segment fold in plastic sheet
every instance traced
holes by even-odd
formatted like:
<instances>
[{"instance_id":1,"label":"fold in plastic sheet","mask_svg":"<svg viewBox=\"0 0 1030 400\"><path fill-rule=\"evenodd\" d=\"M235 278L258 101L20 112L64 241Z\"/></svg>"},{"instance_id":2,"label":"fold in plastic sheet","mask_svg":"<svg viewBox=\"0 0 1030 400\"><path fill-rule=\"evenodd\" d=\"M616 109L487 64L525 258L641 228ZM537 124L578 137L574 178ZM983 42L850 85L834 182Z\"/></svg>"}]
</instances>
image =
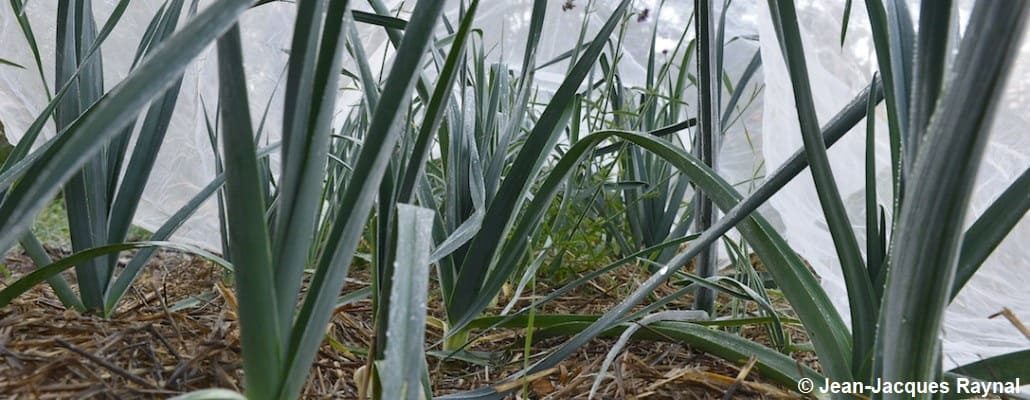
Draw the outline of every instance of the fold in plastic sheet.
<instances>
[{"instance_id":1,"label":"fold in plastic sheet","mask_svg":"<svg viewBox=\"0 0 1030 400\"><path fill-rule=\"evenodd\" d=\"M735 0L727 15L725 68L734 82L757 50L762 53L765 90L724 136L719 159L719 172L745 193L802 146L789 81L763 1ZM1030 225L1023 219L948 310L944 333L945 362L947 367L1027 347L1027 341L1006 320L986 318L1006 306L1025 318L1030 315L1030 273L1030 248L1018 244L1030 242ZM211 48L189 67L172 123L134 223L153 231L213 178L215 169L202 103L213 117L217 99L217 58ZM819 119L824 123L870 81L873 71L871 38L862 2L854 2L847 42L841 48L838 37L844 1L800 1L798 7ZM1030 59L1030 42L1026 40L991 134L967 226L1030 162ZM847 299L839 266L810 175L806 171L760 209L801 255L811 262L839 311L847 318ZM282 97L274 89L281 81L292 31L293 4L273 3L248 12L241 21L252 111L256 119L264 113L266 103L275 92L266 124L269 142L280 137ZM47 101L28 46L8 4L0 7L0 57L24 65L25 69L0 66L0 116L9 137L18 140ZM627 53L618 66L625 86L643 86L650 33L657 17L659 25L656 53L671 52L692 14L689 1L669 1L657 12L658 0L635 1L634 11L648 9L649 18L630 19L622 39ZM482 1L475 26L485 30L484 46L492 56L519 70L533 1ZM860 241L864 239L864 123L830 150L832 167ZM134 1L102 50L108 88L125 76L143 30L161 2ZM544 63L574 46L588 1L572 0L574 8L563 10L564 1L550 1L537 60ZM45 74L52 87L56 1L30 1L27 12L40 45ZM210 201L181 229L175 240L217 249L219 241L216 206ZM366 51L376 62L391 57L383 29L359 24L359 33ZM878 191L884 200L890 196L886 134L877 141ZM544 95L558 86L568 65L564 62L538 71L536 78ZM599 0L588 15L588 36L593 34L614 8L616 0ZM344 115L361 99L353 81L342 79L338 114ZM99 24L106 20L115 0L93 0ZM455 22L457 1L451 0L447 15ZM882 105L876 129L886 132ZM53 137L53 125L47 127L45 137ZM364 2L354 2L357 8L368 10ZM692 89L684 98L696 97Z\"/></svg>"}]
</instances>

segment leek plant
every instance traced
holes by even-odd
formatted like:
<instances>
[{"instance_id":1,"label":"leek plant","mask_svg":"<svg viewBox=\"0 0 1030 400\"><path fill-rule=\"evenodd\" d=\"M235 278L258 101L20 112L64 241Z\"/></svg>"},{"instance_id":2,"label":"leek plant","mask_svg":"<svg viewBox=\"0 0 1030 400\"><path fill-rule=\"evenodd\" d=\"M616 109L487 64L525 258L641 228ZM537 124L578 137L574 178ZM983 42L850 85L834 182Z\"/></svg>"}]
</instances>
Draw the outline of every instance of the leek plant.
<instances>
[{"instance_id":1,"label":"leek plant","mask_svg":"<svg viewBox=\"0 0 1030 400\"><path fill-rule=\"evenodd\" d=\"M607 86L600 92L608 94L606 101L590 108L600 117L591 119L591 131L602 129L620 129L653 132L682 148L686 148L677 134L695 125L697 118L683 118L683 111L689 100L683 98L690 83L688 65L693 55L692 49L695 42L686 43L687 26L668 59L659 66L654 45L648 53L647 74L644 87L634 90L623 85L617 63L610 65L606 58L602 58L601 67ZM695 212L682 213L683 200L690 186L674 168L663 160L634 146L627 146L616 152L618 181L615 187L621 190L628 239L616 231L612 232L623 247L623 255L685 235L692 223ZM654 14L651 42L655 43L661 11L659 6ZM667 250L656 255L656 261L666 261L673 253ZM623 42L621 34L613 52L621 54ZM597 208L602 215L610 212L604 204L599 204ZM672 61L682 56L678 69ZM609 115L611 121L603 121ZM599 150L599 156L607 153Z\"/></svg>"},{"instance_id":2,"label":"leek plant","mask_svg":"<svg viewBox=\"0 0 1030 400\"><path fill-rule=\"evenodd\" d=\"M963 284L1027 210L1025 173L964 233L956 221L962 221L985 136L1022 31L1027 6L1025 2L984 2L975 5L953 66L947 69L947 36L934 26L948 23L950 11L930 10L939 4L923 1L919 34L914 39L905 3L890 2L891 16L885 16L883 4L874 0L869 5L883 84L878 79L821 130L815 115L796 14L792 2L768 2L792 82L805 146L751 195L743 197L699 158L665 142L630 131L597 131L574 144L551 170L547 181L560 180L583 155L607 137L618 137L672 162L726 214L691 243L691 247L662 266L652 277L608 313L585 320L557 322L551 330L574 335L569 342L520 373L527 375L552 367L594 337L621 333L632 307L645 300L658 285L679 274L678 270L730 229L736 227L760 257L807 330L823 371L799 370L788 356L751 342L744 344L730 334L703 329L704 323L678 321L652 322L649 327L722 357L738 361L743 353L757 355L756 367L764 375L792 386L803 377L845 382L871 382L875 377L891 381L942 381L964 375L974 379L997 379L993 371L1006 371L1005 377L1028 377L1027 351L994 357L942 373L939 335L944 309ZM876 249L863 257L845 212L827 161L826 149L874 109L883 94L887 96L891 132L895 187L904 189L895 196L896 222L877 221L880 228L868 238L867 248ZM803 263L755 210L806 166L811 168L847 282L853 327L849 330ZM504 393L493 388L482 388L461 398L496 398ZM869 190L871 211L876 208L875 191ZM550 200L538 192L533 202ZM888 399L910 394L879 394ZM911 76L913 58L919 66Z\"/></svg>"},{"instance_id":3,"label":"leek plant","mask_svg":"<svg viewBox=\"0 0 1030 400\"><path fill-rule=\"evenodd\" d=\"M120 244L126 240L131 224L167 129L178 95L182 79L176 79L152 102L143 115L136 137L137 145L129 151L129 140L136 126L135 117L108 142L104 144L63 187L63 200L66 206L72 250L77 253L95 248ZM111 15L99 31L89 0L59 1L57 8L56 93L48 95L50 102L0 169L16 174L23 162L44 154L28 152L37 141L43 125L52 115L60 134L56 141L67 140L77 121L104 97L103 65L100 47L125 12L129 2L121 1L116 4ZM66 307L107 316L111 314L152 253L148 250L138 254L116 275L119 252L112 250L102 256L89 259L78 258L75 267L79 293L77 297L61 275L50 276L48 281ZM165 2L156 12L142 37L133 62L133 70L173 33L186 6L184 0ZM28 230L20 239L21 245L40 268L53 262L33 233ZM11 7L40 68L39 53L22 1L12 0ZM166 228L151 237L153 241L164 241L198 206L186 206L177 218L169 220ZM3 197L4 205L15 205L18 185ZM190 6L189 14L194 15L197 5L195 0ZM45 87L49 87L41 69L40 75ZM21 177L24 183L31 178Z\"/></svg>"},{"instance_id":4,"label":"leek plant","mask_svg":"<svg viewBox=\"0 0 1030 400\"><path fill-rule=\"evenodd\" d=\"M731 79L723 70L721 63L723 36L725 21L724 17L719 20L716 38L708 38L701 34L688 41L691 26L685 27L677 43L664 62L658 63L656 46L652 45L648 53L645 86L636 90L622 86L616 66L609 66L602 57L601 67L610 88L610 107L605 111L612 116L609 122L594 125L592 130L611 129L651 132L684 149L705 150L706 157L711 158L718 152L720 138L739 118L738 106L744 110L760 91L749 85L762 62L757 53L734 85L727 85L729 97L724 106L721 101L722 83ZM695 222L703 224L696 216L712 214L702 196L695 196L688 207L682 206L691 182L663 159L633 146L626 146L619 154L617 189L621 189L630 239L624 239L618 231L613 231L626 254L685 235ZM714 118L684 117L686 107L694 101L684 97L694 81L698 82L698 94L711 100L700 101L697 111L701 115L716 113ZM697 296L699 308L711 313L710 294L708 289L700 289ZM702 256L698 261L700 276L714 276L714 258L700 263ZM694 133L690 146L684 146L677 134L695 126L699 128ZM665 263L675 255L675 248L667 248L655 255L654 261ZM655 21L650 42L656 43L658 24L662 10L661 4L652 14ZM704 24L711 10L698 7L698 24ZM692 59L704 68L695 76L692 72ZM604 155L616 149L609 147L594 153ZM705 121L718 120L716 127L706 126ZM602 203L599 212L606 212ZM705 88L706 84L718 87Z\"/></svg>"},{"instance_id":5,"label":"leek plant","mask_svg":"<svg viewBox=\"0 0 1030 400\"><path fill-rule=\"evenodd\" d=\"M219 41L222 136L225 156L228 245L235 266L236 285L248 398L297 398L322 339L374 201L403 130L406 109L443 6L441 2L421 2L415 7L398 47L405 56L396 58L375 104L370 106L367 130L341 189L339 206L323 237L318 231L326 179L335 97L350 19L347 1L299 1L295 29L287 68L282 153L283 167L276 185L274 220L266 224L260 170L257 161L246 90L238 28L232 28ZM402 234L395 253L415 262L426 257L410 246L411 236ZM410 357L421 357L421 353L408 351L412 346L401 346L397 357L388 352L386 362L410 362ZM315 270L299 309L297 303L307 266L312 265ZM405 398L418 395L417 382L407 381ZM401 380L421 375L405 373L396 377ZM421 337L407 336L408 343L421 341ZM416 212L418 222L425 220L424 212Z\"/></svg>"},{"instance_id":6,"label":"leek plant","mask_svg":"<svg viewBox=\"0 0 1030 400\"><path fill-rule=\"evenodd\" d=\"M885 254L872 250L864 263L839 197L820 141L794 8L789 4L779 3L773 13L792 80L807 157L812 161L813 175L845 275L852 312L853 330L852 377L869 383L874 377L892 381L936 381L941 379L939 335L944 311L953 296L956 271L968 268L974 271L984 259L973 265L961 265L963 242L989 241L981 246L993 248L1015 222L986 213L981 218L995 217L997 232L981 237L966 234L957 222L963 220L995 105L999 98L1022 31L1027 4L977 3L970 17L970 24L962 36L955 62L947 72L947 29L938 28L949 23L953 4L922 2L919 35L912 39L912 26L904 3L892 3L894 24L885 31L874 24L874 33L892 45L876 47L884 78L890 76L893 85L884 89L894 95L896 103L887 113L900 122L891 126L898 150L892 151L898 169L895 186L902 189L895 201L898 212L890 233L884 229L869 236L869 248L884 248L871 242L891 242ZM875 190L867 191L869 205L877 203ZM1011 202L1009 190L995 202ZM985 74L986 80L972 79L973 74ZM883 394L884 398L900 398L901 394ZM872 14L883 10L869 7ZM915 55L904 51L915 47ZM921 398L929 398L930 394L916 394ZM892 68L884 68L886 58Z\"/></svg>"},{"instance_id":7,"label":"leek plant","mask_svg":"<svg viewBox=\"0 0 1030 400\"><path fill-rule=\"evenodd\" d=\"M456 271L448 302L448 315L452 329L459 331L488 306L515 269L522 258L547 208L546 203L532 202L521 213L523 200L530 192L534 178L539 174L544 162L556 144L571 116L572 103L577 97L577 91L603 50L605 42L622 19L630 2L622 0L589 45L585 45L566 76L524 138L508 169L508 173L496 185L496 191L489 192L482 227L469 242L469 250ZM529 43L536 43L542 24L545 2L537 1L534 6ZM535 48L528 46L523 64L523 76L530 74L535 64ZM516 107L524 108L532 77L521 79L519 83L520 103ZM537 196L557 188L557 184L544 182L533 196ZM487 173L491 178L500 176L499 167L490 166ZM507 124L516 130L521 122L517 119ZM509 142L512 138L502 138L502 144ZM516 116L523 112L517 109Z\"/></svg>"},{"instance_id":8,"label":"leek plant","mask_svg":"<svg viewBox=\"0 0 1030 400\"><path fill-rule=\"evenodd\" d=\"M698 79L699 131L697 135L695 153L699 159L712 169L716 167L717 142L721 133L720 124L721 91L722 35L724 24L720 24L718 34L716 32L711 0L695 0L695 35L698 45L697 71ZM710 228L716 217L712 200L700 189L694 205L697 229L701 232ZM694 261L695 268L701 277L712 277L716 271L717 253L710 247L701 251ZM696 294L695 307L709 312L713 310L715 297L713 292L706 288L700 288ZM723 7L721 15L724 22L727 8Z\"/></svg>"},{"instance_id":9,"label":"leek plant","mask_svg":"<svg viewBox=\"0 0 1030 400\"><path fill-rule=\"evenodd\" d=\"M448 330L444 345L446 350L456 350L466 345L467 325L489 307L519 266L547 208L545 204L525 208L524 199L531 195L553 148L562 137L577 98L577 91L602 53L606 41L624 17L629 1L622 1L589 45L580 41L581 52L570 68L570 73L538 115L532 103L536 50L548 2L539 0L534 3L525 53L519 77L510 76L504 64L487 65L485 48L473 53L471 63L454 47L447 56L433 59L441 72L439 80L458 82L455 88L437 86L436 91L418 94L425 108L422 124L412 132L414 145L406 165L389 170L380 192L376 229L377 285L390 282L392 260L389 209L388 203L416 201L437 211L433 234L437 242L432 258L437 261L439 282L446 310ZM464 14L451 46L463 45L467 38L477 2L472 1ZM377 340L384 339L385 295L390 292L387 287L378 289ZM433 135L437 136L440 152L439 158L429 158Z\"/></svg>"},{"instance_id":10,"label":"leek plant","mask_svg":"<svg viewBox=\"0 0 1030 400\"><path fill-rule=\"evenodd\" d=\"M585 25L571 51L539 64L536 52L549 2L535 0L520 71L492 62L474 26L479 0L461 2L456 25L443 16L443 1L418 1L405 21L377 0L370 0L374 13L351 12L349 1L300 0L284 73L282 142L268 143L263 115L255 127L237 19L250 8L269 1L225 0L213 3L176 29L185 0L168 0L155 16L128 77L104 92L99 47L129 2L119 2L111 19L96 30L88 0L67 1L60 4L57 82L50 102L0 169L0 250L20 242L41 267L0 291L0 305L46 280L69 307L108 314L157 247L191 251L225 266L235 280L246 396L251 399L298 399L355 257L370 260L376 336L368 356L374 397L416 399L430 396L424 340L431 265L435 267L447 322L443 347L449 355L469 344L469 331L493 328L527 329L527 337L572 336L553 352L531 360L515 379L552 368L595 337L619 337L603 368L630 338L676 341L734 362L753 356L761 376L792 388L802 378L839 382L1030 378L1026 351L996 357L942 372L939 333L945 307L1028 209L1029 169L964 232L960 228L985 139L1030 4L1013 0L976 3L953 62L947 53L952 2L922 1L916 34L905 1L867 0L879 72L868 87L824 125L816 116L793 2L768 1L791 81L804 146L747 196L714 171L719 143L762 60L757 55L734 86L721 68L726 2L717 23L711 0L697 0L691 40L686 26L669 62L658 63L652 43L644 89L624 87L618 66L631 0L622 0L590 39ZM210 183L145 242L122 243L164 135L182 75L190 61L215 42L219 61L219 97L207 126L219 171ZM810 168L847 285L852 324L849 329L808 267L757 209L805 168ZM889 215L875 190L875 169L867 167L867 242L859 244L833 177L826 150L866 118L867 161L877 134L890 135L894 191ZM519 290L532 282L543 264L562 264L561 235L576 231L592 211L618 243L621 258L589 272L520 309L485 316L506 283L521 275ZM597 277L636 262L651 267L651 276L618 304L602 315L536 315L535 308ZM53 263L28 229L36 214L63 188L68 203L75 254ZM218 194L223 222L223 258L165 240L206 200ZM396 52L385 77L376 77L353 24L368 23L384 28ZM542 67L568 59L567 76L547 101L541 101L533 75ZM774 308L762 280L749 266L752 249L797 317L788 317ZM710 319L715 293L758 305L760 313ZM334 123L340 80L347 76L361 86L362 104ZM718 239L727 245L739 277L715 275L712 252ZM501 398L519 386L508 383L447 396L451 398ZM756 324L768 327L773 348L741 338L732 329ZM819 357L820 370L797 364L791 354L805 346ZM783 332L783 324L803 325L812 343L794 344ZM691 291L704 313L666 310ZM56 119L59 134L30 152L46 120ZM876 132L871 121L881 100L886 103L889 132ZM80 298L58 273L76 266ZM691 118L684 92L696 84L700 102ZM118 253L139 249L125 269L115 276ZM130 152L127 142L143 110L139 139ZM655 289L671 281L674 294L655 299ZM36 49L27 18L18 17L25 36ZM267 156L279 153L282 167L274 172ZM689 144L675 135L697 125ZM237 397L221 390L191 395ZM735 228L743 242L722 238ZM357 70L341 67L349 55ZM690 188L697 194L684 206ZM698 234L686 234L697 221Z\"/></svg>"},{"instance_id":11,"label":"leek plant","mask_svg":"<svg viewBox=\"0 0 1030 400\"><path fill-rule=\"evenodd\" d=\"M105 153L107 146L123 136L117 135L132 125L136 113L176 84L189 62L211 43L218 40L221 121L225 171L186 207L194 209L225 182L229 256L234 262L248 399L298 397L324 332L373 201L373 194L397 140L402 113L396 113L408 100L421 57L400 58L394 65L367 130L376 133L365 137L340 201L347 211L336 215L320 252L310 255L324 180L331 121L349 14L347 2L300 1L286 84L286 106L281 149L283 164L275 197L275 219L267 225L258 165L271 149L257 150L249 113L238 28L233 27L239 16L253 5L251 1L237 0L213 3L175 33L168 29L165 43L154 48L127 77L35 152L27 152L33 140L19 142L21 154L8 159L0 188L8 192L0 206L1 244L6 248L21 237L34 216L73 173ZM117 251L156 246L186 249L219 261L216 257L189 247L164 242L97 246L35 271L0 292L0 300L5 304L18 294L70 267ZM403 26L409 34L400 47L410 54L424 54L442 8L441 2L422 2ZM315 273L299 310L296 306L306 266L315 265ZM36 135L57 104L54 100L29 132ZM156 152L155 144L136 150ZM172 228L154 233L168 235ZM184 220L189 213L172 217ZM64 88L55 98L66 94Z\"/></svg>"},{"instance_id":12,"label":"leek plant","mask_svg":"<svg viewBox=\"0 0 1030 400\"><path fill-rule=\"evenodd\" d=\"M477 218L469 218L473 208L481 208L483 203L483 173L478 159L480 155L473 138L473 133L466 116L476 115L476 111L467 109L469 102L455 99L455 93L466 93L466 54L479 1L473 1L459 13L461 21L456 32L451 32L451 49L445 56L441 49L430 50L430 59L439 72L436 88L430 93L424 78L418 78L418 107L423 109L421 123L417 128L407 125L403 134L411 145L401 147L397 162L392 161L386 172L386 178L379 188L375 228L374 279L374 304L376 324L375 357L383 357L391 322L387 315L392 310L390 293L395 270L397 230L401 228L393 215L392 205L396 203L419 203L435 211L431 233L436 242L431 259L439 262L438 269L442 277L453 265L453 260L461 255L469 237L480 226L482 211L476 212ZM440 160L430 160L430 154L436 135L446 138L439 142L447 145L443 155L454 155L444 162L448 171L465 171L447 176L446 202L436 202L433 192L440 165ZM365 103L373 106L378 101L377 82L371 78L366 61L358 58ZM373 2L377 12L385 13L386 9L381 3ZM390 35L396 46L399 35L395 32ZM443 283L452 281L441 279L444 290L450 287ZM469 203L470 197L474 198L475 205ZM415 115L413 107L407 115Z\"/></svg>"}]
</instances>

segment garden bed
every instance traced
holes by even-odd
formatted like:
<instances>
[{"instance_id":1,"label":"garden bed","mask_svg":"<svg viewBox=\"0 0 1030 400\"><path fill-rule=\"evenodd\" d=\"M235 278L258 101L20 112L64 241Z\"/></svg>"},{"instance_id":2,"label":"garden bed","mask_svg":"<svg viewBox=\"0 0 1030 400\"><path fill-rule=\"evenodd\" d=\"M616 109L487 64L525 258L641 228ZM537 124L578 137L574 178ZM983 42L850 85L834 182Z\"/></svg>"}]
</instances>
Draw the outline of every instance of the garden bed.
<instances>
[{"instance_id":1,"label":"garden bed","mask_svg":"<svg viewBox=\"0 0 1030 400\"><path fill-rule=\"evenodd\" d=\"M166 252L155 258L114 317L106 320L65 310L47 285L40 285L0 311L0 392L18 398L62 399L67 398L165 398L197 389L220 387L242 391L242 368L239 350L239 336L231 291L225 289L222 269L212 264L186 255ZM722 398L732 389L732 398L779 398L797 395L764 379L745 365L735 365L676 343L643 340L631 342L599 389L599 398ZM305 389L305 398L356 398L358 394L353 373L367 362L363 352L373 335L370 300L363 299L338 307L329 332L331 339L324 342ZM441 361L439 353L428 358L436 396L492 385L523 367L525 329L497 329L472 335L475 354L489 359L488 366L459 360ZM524 389L530 398L585 398L613 339L596 339L557 367L527 383ZM545 306L540 313L597 314L616 302L626 281L642 279L644 274L625 272L573 292ZM3 280L10 282L33 267L29 258L12 251L4 261L11 274ZM558 337L536 341L529 350L535 359L566 339ZM357 269L343 291L349 293L368 285L367 271ZM426 348L438 351L442 331L429 324ZM746 336L762 342L763 329L741 332ZM439 314L439 303L431 304L430 314ZM689 296L678 301L689 303Z\"/></svg>"}]
</instances>

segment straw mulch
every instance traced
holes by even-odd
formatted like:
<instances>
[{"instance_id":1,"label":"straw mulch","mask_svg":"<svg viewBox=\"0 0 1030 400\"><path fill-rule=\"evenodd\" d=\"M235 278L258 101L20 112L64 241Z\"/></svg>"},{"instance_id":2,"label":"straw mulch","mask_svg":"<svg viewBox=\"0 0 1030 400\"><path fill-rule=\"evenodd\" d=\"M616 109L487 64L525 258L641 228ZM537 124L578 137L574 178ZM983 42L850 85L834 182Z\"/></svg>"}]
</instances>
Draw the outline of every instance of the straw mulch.
<instances>
[{"instance_id":1,"label":"straw mulch","mask_svg":"<svg viewBox=\"0 0 1030 400\"><path fill-rule=\"evenodd\" d=\"M227 288L223 272L213 265L178 253L159 254L129 293L114 319L102 319L64 310L47 285L41 285L0 310L0 393L4 398L45 399L87 398L108 399L137 398L166 398L193 390L215 387L242 390L242 373L239 354L239 335L233 309L234 296ZM638 341L630 344L611 368L597 398L655 399L796 398L797 394L763 380L749 365L735 365L673 343ZM364 300L339 307L309 379L304 398L357 399L354 371L365 364L373 330L370 301ZM488 356L485 365L428 357L436 395L496 384L524 366L525 343L524 330L497 330L475 333L472 350ZM614 340L598 338L557 367L511 387L520 389L511 398L558 399L586 398L601 363ZM643 279L643 273L627 272L573 292L540 312L599 313L614 304L621 293ZM1 280L9 282L33 268L25 256L11 252L2 261L14 275ZM536 341L530 348L531 360L537 359L567 339L559 337ZM358 267L344 291L362 288L369 277ZM442 332L431 324L427 330L427 347L438 351ZM764 329L747 329L742 334L763 342ZM431 314L440 317L438 302L431 302ZM792 331L795 343L804 341L802 332Z\"/></svg>"}]
</instances>

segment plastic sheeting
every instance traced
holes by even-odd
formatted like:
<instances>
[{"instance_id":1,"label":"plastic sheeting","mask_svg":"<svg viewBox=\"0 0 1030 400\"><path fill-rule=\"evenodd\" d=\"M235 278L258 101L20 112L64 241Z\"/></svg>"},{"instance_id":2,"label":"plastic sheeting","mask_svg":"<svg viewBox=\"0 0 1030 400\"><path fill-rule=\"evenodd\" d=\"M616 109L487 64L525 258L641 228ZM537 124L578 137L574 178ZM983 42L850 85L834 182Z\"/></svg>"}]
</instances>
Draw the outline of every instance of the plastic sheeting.
<instances>
[{"instance_id":1,"label":"plastic sheeting","mask_svg":"<svg viewBox=\"0 0 1030 400\"><path fill-rule=\"evenodd\" d=\"M189 67L168 134L134 222L153 231L213 178L215 168L202 105L206 104L209 115L214 116L217 97L217 60L213 48L203 54ZM271 3L247 12L240 22L243 38L252 115L262 116L270 96L271 104L265 125L269 142L278 140L281 123L282 93L274 89L282 81L292 30L294 5L286 3ZM9 6L0 6L0 57L24 65L26 70L0 66L0 118L12 139L17 140L46 105L47 97L33 62L32 55ZM481 44L496 61L502 61L517 70L521 64L533 2L529 0L482 2L477 13L477 27L490 27ZM615 2L599 1L586 13L586 1L577 0L574 7L565 11L557 1L548 9L537 57L540 63L553 59L573 47L586 14L588 18L587 36L592 36L614 10ZM754 176L761 171L759 136L748 137L745 128L758 131L761 127L761 97L727 133L720 168L731 182L744 182L740 187L743 192L754 184ZM125 76L142 32L161 2L141 1L132 4L102 48L106 82L109 87ZM626 55L617 66L627 86L643 86L648 49L638 43L650 43L653 18L639 21L633 19L623 31ZM215 202L207 202L175 235L176 240L217 250L220 242ZM34 28L44 66L53 66L56 1L30 1L26 12ZM660 15L658 51L672 50L691 16L690 9L682 5L666 4ZM377 66L384 57L393 57L386 47L387 39L381 28L358 23L358 29L365 51ZM736 40L729 48L739 50L726 55L727 70L734 76L738 76L759 46L755 40ZM538 71L535 78L543 95L560 85L568 62L560 62ZM342 79L338 108L340 117L360 101L360 93L350 79ZM726 38L755 34L753 24L739 24L735 18L729 21ZM99 25L106 21L117 0L93 0ZM636 9L655 9L659 1L647 0L635 5ZM448 18L456 22L457 1L449 0ZM43 67L52 91L53 68ZM50 123L44 132L44 137L52 137L54 128ZM345 68L356 70L349 58L344 57ZM371 10L362 2L353 2L358 9Z\"/></svg>"},{"instance_id":2,"label":"plastic sheeting","mask_svg":"<svg viewBox=\"0 0 1030 400\"><path fill-rule=\"evenodd\" d=\"M762 51L765 92L725 135L720 154L720 173L746 193L767 170L774 170L802 145L792 101L792 91L764 1L736 0L728 12L726 38L739 38L726 47L725 68L735 80L756 51ZM1030 226L1024 218L948 309L943 337L946 367L1029 347L1026 340L1006 320L986 318L1006 306L1022 316L1030 315L1030 275L1022 273L1030 263L1030 249L1018 245L1030 241ZM215 168L202 103L212 112L217 98L217 60L212 50L201 55L188 70L172 124L134 223L152 231L213 178ZM855 2L847 41L842 48L838 38L843 1L800 1L798 9L819 118L825 122L870 81L873 71L871 38L862 2ZM1030 136L1024 132L1030 124L1030 40L1026 40L994 125L967 225L1030 163ZM799 254L811 262L836 307L847 318L847 296L839 266L810 175L805 171L761 209ZM293 5L281 3L263 6L247 13L241 21L253 115L262 115L271 96L271 111L268 117L269 141L279 137L281 94L274 90L281 80L292 28ZM9 7L0 5L0 57L28 67L23 69L0 66L0 117L10 138L18 139L47 102L28 47ZM477 26L485 29L484 48L515 69L519 66L530 18L531 0L482 2L477 17ZM864 239L864 124L829 150L834 173L860 240ZM108 87L124 77L140 36L160 2L134 2L102 49ZM582 24L587 1L577 0L571 10L562 10L563 1L551 1L537 58L544 62L571 48ZM627 86L642 86L648 50L642 43L649 43L653 19L627 23L624 40L627 55L618 66ZM211 201L177 233L176 240L216 249L220 243L215 205ZM39 43L44 66L53 66L55 1L31 1L27 11ZM671 50L691 15L689 2L667 2L659 15L657 51ZM376 61L390 56L382 29L358 25L364 48ZM887 137L881 134L877 144L878 190L882 199L890 198ZM566 62L538 71L537 80L544 92L561 82ZM589 35L605 21L616 1L600 0L588 16ZM361 99L352 82L344 81L338 106L342 115ZM94 0L98 21L105 21L115 0ZM635 10L656 10L658 0L636 1ZM886 132L881 107L877 130ZM53 69L43 71L52 85ZM447 13L454 20L456 6ZM44 136L53 136L52 124Z\"/></svg>"},{"instance_id":3,"label":"plastic sheeting","mask_svg":"<svg viewBox=\"0 0 1030 400\"><path fill-rule=\"evenodd\" d=\"M1004 318L988 319L990 315L1008 307L1024 318L1030 314L1029 276L1025 272L1030 264L1030 250L1024 244L1030 240L1030 225L1024 217L950 306L946 315L943 342L946 366L971 362L987 357L1030 347L1027 340ZM819 121L827 121L871 81L874 70L870 31L862 2L853 2L852 21L845 47L841 48L838 36L843 3L812 1L799 5L799 18ZM982 211L1030 165L1030 137L1026 130L1030 122L1030 41L1025 38L1017 63L1011 75L990 135L990 140L972 199L973 208L963 223L968 227ZM821 276L824 288L844 317L848 318L846 289L831 237L821 210L811 176L807 170L771 199L771 205L782 217L784 236L794 249L809 261ZM766 7L757 7L767 99L763 115L763 154L768 166L779 165L802 146L790 82ZM860 241L865 239L864 182L865 124L861 123L829 151L831 165L848 213ZM884 112L881 105L877 123L876 159L880 202L889 211L891 191L888 147ZM962 15L967 16L968 4L964 4Z\"/></svg>"}]
</instances>

